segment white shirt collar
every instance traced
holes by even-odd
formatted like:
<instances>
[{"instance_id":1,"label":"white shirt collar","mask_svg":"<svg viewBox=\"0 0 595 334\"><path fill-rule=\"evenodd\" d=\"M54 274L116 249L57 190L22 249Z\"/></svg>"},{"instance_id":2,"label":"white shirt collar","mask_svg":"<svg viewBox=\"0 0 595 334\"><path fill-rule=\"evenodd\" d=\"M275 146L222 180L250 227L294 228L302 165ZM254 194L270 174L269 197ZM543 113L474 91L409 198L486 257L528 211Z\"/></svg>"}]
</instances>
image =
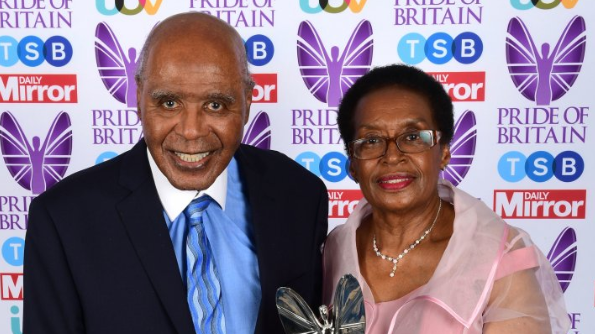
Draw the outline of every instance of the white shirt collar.
<instances>
[{"instance_id":1,"label":"white shirt collar","mask_svg":"<svg viewBox=\"0 0 595 334\"><path fill-rule=\"evenodd\" d=\"M227 166L210 187L202 191L188 190L181 190L174 187L160 170L148 149L147 150L149 163L159 198L166 213L172 222L178 216L194 198L207 194L216 201L224 211L225 210L227 187Z\"/></svg>"}]
</instances>

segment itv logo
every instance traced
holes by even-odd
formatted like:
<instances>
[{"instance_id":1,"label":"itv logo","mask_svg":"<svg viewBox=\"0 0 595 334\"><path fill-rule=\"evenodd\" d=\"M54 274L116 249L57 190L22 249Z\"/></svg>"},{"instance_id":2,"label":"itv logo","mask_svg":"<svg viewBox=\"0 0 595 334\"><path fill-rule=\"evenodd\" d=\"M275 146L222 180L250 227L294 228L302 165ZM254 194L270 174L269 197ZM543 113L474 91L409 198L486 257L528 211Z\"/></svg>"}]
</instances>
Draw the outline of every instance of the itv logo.
<instances>
[{"instance_id":1,"label":"itv logo","mask_svg":"<svg viewBox=\"0 0 595 334\"><path fill-rule=\"evenodd\" d=\"M107 16L111 16L115 15L119 13L129 16L136 15L140 13L144 10L148 15L155 15L161 6L162 0L137 0L137 4L135 8L132 4L136 1L113 0L115 1L107 0L95 0L96 8L100 14ZM108 9L108 3L111 5ZM131 8L127 7L127 3L129 7Z\"/></svg>"},{"instance_id":2,"label":"itv logo","mask_svg":"<svg viewBox=\"0 0 595 334\"><path fill-rule=\"evenodd\" d=\"M547 10L552 9L557 7L561 4L567 9L571 9L575 7L579 0L556 0L552 1L536 0L526 1L528 0L510 0L511 5L518 10L528 10L533 8L537 8Z\"/></svg>"},{"instance_id":3,"label":"itv logo","mask_svg":"<svg viewBox=\"0 0 595 334\"><path fill-rule=\"evenodd\" d=\"M306 13L311 14L317 14L323 12L330 13L334 14L341 13L348 10L356 14L361 12L366 4L367 0L351 0L333 1L325 0L318 0L314 1L310 0L299 0L301 10Z\"/></svg>"}]
</instances>

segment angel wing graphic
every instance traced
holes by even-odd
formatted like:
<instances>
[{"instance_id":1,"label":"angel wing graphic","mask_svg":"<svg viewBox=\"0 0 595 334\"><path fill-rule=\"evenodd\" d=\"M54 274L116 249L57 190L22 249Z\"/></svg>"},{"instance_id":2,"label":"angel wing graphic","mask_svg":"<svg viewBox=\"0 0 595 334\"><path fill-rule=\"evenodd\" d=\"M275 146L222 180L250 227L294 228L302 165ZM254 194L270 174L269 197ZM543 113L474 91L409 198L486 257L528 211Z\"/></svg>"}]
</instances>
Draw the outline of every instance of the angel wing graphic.
<instances>
[{"instance_id":1,"label":"angel wing graphic","mask_svg":"<svg viewBox=\"0 0 595 334\"><path fill-rule=\"evenodd\" d=\"M9 171L17 183L27 190L31 190L33 194L37 195L48 189L63 178L68 167L72 150L72 132L70 128L71 124L68 114L64 112L60 112L53 122L42 145L38 136L32 137L32 143L29 142L19 124L10 112L4 112L0 117L0 147L4 160Z\"/></svg>"},{"instance_id":2,"label":"angel wing graphic","mask_svg":"<svg viewBox=\"0 0 595 334\"><path fill-rule=\"evenodd\" d=\"M133 108L137 108L136 93L136 83L134 78L136 69L137 57L137 53L135 48L129 48L127 56L124 52L115 35L111 29L106 23L101 22L97 25L95 34L96 38L95 45L95 50L96 62L101 79L109 93L118 101L125 104L129 107Z\"/></svg>"},{"instance_id":3,"label":"angel wing graphic","mask_svg":"<svg viewBox=\"0 0 595 334\"><path fill-rule=\"evenodd\" d=\"M550 45L546 43L542 44L540 51L536 46L527 28L521 19L517 17L511 19L508 26L508 36L506 40L506 57L512 81L523 96L539 105L547 105L563 96L572 86L577 78L584 60L586 45L586 29L585 20L579 16L574 16L567 25L554 48L550 50Z\"/></svg>"},{"instance_id":4,"label":"angel wing graphic","mask_svg":"<svg viewBox=\"0 0 595 334\"><path fill-rule=\"evenodd\" d=\"M330 333L341 334L339 333L363 334L365 329L365 311L363 297L359 284L353 276L348 274L342 277L339 281L335 291L332 314L329 314L329 309L323 305L319 309L322 318L318 319L314 313L300 295L291 289L283 287L277 290L276 299L278 312L286 334L326 334Z\"/></svg>"},{"instance_id":5,"label":"angel wing graphic","mask_svg":"<svg viewBox=\"0 0 595 334\"><path fill-rule=\"evenodd\" d=\"M270 149L271 142L271 138L270 121L267 113L261 110L255 117L249 126L242 140L242 143L257 147L266 150Z\"/></svg>"},{"instance_id":6,"label":"angel wing graphic","mask_svg":"<svg viewBox=\"0 0 595 334\"><path fill-rule=\"evenodd\" d=\"M466 110L458 119L454 127L454 133L450 148L451 152L451 158L449 163L441 173L441 177L449 181L456 186L462 181L468 172L473 161L475 151L477 134L476 123L476 118L472 110Z\"/></svg>"},{"instance_id":7,"label":"angel wing graphic","mask_svg":"<svg viewBox=\"0 0 595 334\"><path fill-rule=\"evenodd\" d=\"M373 53L372 25L367 21L362 20L357 26L349 39L345 48L339 57L339 47L333 46L329 55L313 25L308 21L303 21L300 25L298 30L297 55L300 71L305 84L309 90L319 101L327 103L329 107L337 107L346 90L351 87L356 80L370 70Z\"/></svg>"},{"instance_id":8,"label":"angel wing graphic","mask_svg":"<svg viewBox=\"0 0 595 334\"><path fill-rule=\"evenodd\" d=\"M551 264L557 277L563 291L566 291L570 283L573 276L576 262L577 252L577 242L575 230L567 226L557 238L547 256L547 257Z\"/></svg>"}]
</instances>

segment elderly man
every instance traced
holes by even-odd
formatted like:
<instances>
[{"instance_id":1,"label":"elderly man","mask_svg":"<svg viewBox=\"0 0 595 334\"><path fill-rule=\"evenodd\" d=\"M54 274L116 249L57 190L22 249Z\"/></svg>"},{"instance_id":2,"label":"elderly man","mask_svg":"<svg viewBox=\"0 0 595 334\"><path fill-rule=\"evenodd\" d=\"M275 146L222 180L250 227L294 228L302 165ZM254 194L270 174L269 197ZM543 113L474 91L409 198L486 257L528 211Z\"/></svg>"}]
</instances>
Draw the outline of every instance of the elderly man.
<instances>
[{"instance_id":1,"label":"elderly man","mask_svg":"<svg viewBox=\"0 0 595 334\"><path fill-rule=\"evenodd\" d=\"M24 334L211 333L283 333L275 305L275 290L281 286L292 287L313 306L320 304L321 274L320 246L327 232L327 193L322 182L286 156L240 144L244 126L248 119L253 84L248 70L243 42L235 30L219 19L201 13L184 13L167 18L152 30L142 51L137 76L139 112L145 137L129 151L107 162L74 174L35 199L31 205L26 243L24 278Z\"/></svg>"}]
</instances>

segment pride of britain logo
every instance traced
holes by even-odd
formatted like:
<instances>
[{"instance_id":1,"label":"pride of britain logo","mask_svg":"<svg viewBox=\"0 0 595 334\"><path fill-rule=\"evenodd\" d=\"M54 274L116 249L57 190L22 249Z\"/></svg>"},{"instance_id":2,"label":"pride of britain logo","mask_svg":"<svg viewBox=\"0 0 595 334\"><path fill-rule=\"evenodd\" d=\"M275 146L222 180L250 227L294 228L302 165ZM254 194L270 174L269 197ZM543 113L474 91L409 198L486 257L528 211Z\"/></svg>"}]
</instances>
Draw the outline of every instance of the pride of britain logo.
<instances>
[{"instance_id":1,"label":"pride of britain logo","mask_svg":"<svg viewBox=\"0 0 595 334\"><path fill-rule=\"evenodd\" d=\"M125 53L112 29L105 23L102 22L97 25L95 35L96 36L95 47L96 62L101 79L105 87L112 96L118 101L125 104L130 108L137 108L135 74L137 63L137 52L135 48L129 48L127 53Z\"/></svg>"},{"instance_id":2,"label":"pride of britain logo","mask_svg":"<svg viewBox=\"0 0 595 334\"><path fill-rule=\"evenodd\" d=\"M7 111L0 114L0 146L3 158L10 173L19 185L37 195L48 189L63 178L68 167L72 150L72 134L70 118L66 112L60 112L51 125L47 135L42 142L40 137L34 136L30 142L19 124L13 115Z\"/></svg>"},{"instance_id":3,"label":"pride of britain logo","mask_svg":"<svg viewBox=\"0 0 595 334\"><path fill-rule=\"evenodd\" d=\"M250 145L258 148L267 150L270 149L271 143L271 139L270 120L267 113L261 110L254 118L250 124L243 137L242 142L244 144Z\"/></svg>"},{"instance_id":4,"label":"pride of britain logo","mask_svg":"<svg viewBox=\"0 0 595 334\"><path fill-rule=\"evenodd\" d=\"M305 84L309 90L319 101L327 103L329 107L337 107L343 95L353 84L359 78L370 70L373 53L372 25L367 21L363 19L357 26L349 39L345 48L341 54L337 46L331 47L329 54L315 28L309 21L303 21L300 25L298 31L297 55L300 71Z\"/></svg>"},{"instance_id":5,"label":"pride of britain logo","mask_svg":"<svg viewBox=\"0 0 595 334\"><path fill-rule=\"evenodd\" d=\"M467 174L473 161L476 145L477 134L476 123L476 118L472 110L466 110L458 119L454 127L454 134L450 144L451 159L449 163L441 173L441 177L449 181L456 186L461 182Z\"/></svg>"},{"instance_id":6,"label":"pride of britain logo","mask_svg":"<svg viewBox=\"0 0 595 334\"><path fill-rule=\"evenodd\" d=\"M578 76L585 56L586 42L586 29L585 20L579 16L574 16L562 33L552 50L549 43L543 43L540 49L537 48L529 31L521 19L516 17L510 20L508 27L508 36L506 40L506 58L512 81L522 95L539 105L548 105L553 101L560 99L571 88Z\"/></svg>"},{"instance_id":7,"label":"pride of britain logo","mask_svg":"<svg viewBox=\"0 0 595 334\"><path fill-rule=\"evenodd\" d=\"M552 246L547 256L554 270L563 292L566 291L570 283L574 273L576 263L577 251L577 240L575 230L567 226L560 234Z\"/></svg>"}]
</instances>

